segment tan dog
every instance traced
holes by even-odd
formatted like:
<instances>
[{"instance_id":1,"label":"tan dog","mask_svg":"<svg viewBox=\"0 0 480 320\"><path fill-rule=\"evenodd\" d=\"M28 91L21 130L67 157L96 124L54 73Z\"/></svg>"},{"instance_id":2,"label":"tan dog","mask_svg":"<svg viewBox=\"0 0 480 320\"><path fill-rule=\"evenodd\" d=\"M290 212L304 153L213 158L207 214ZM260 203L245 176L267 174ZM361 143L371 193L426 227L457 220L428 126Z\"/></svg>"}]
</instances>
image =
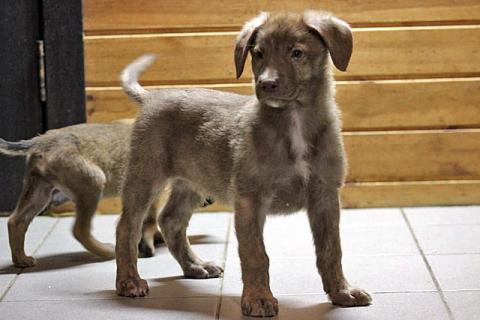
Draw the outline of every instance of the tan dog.
<instances>
[{"instance_id":1,"label":"tan dog","mask_svg":"<svg viewBox=\"0 0 480 320\"><path fill-rule=\"evenodd\" d=\"M263 242L263 224L268 213L291 213L306 207L316 248L317 266L326 292L334 304L345 306L369 305L372 299L365 291L351 287L343 275L339 231L339 189L344 183L346 163L329 59L342 71L346 70L352 51L352 34L348 24L326 13L307 11L303 15L263 13L246 24L237 38L235 53L237 77L242 74L247 54L251 52L256 96L252 97L203 89L163 90L147 91L138 84L138 74L153 61L151 56L142 57L125 69L122 79L125 91L143 106L133 130L131 149L122 196L123 212L117 228L117 244L116 248L117 274L116 286L118 294L133 297L147 295L148 285L139 275L136 267L137 251L136 244L140 238L141 224L149 206L168 181L172 181L172 193L158 220L167 246L181 266L186 277L203 278L220 276L223 270L211 262L205 262L194 254L186 236L186 227L201 194L210 194L235 206L235 225L244 285L241 304L243 314L253 316L275 316L279 305L271 292L269 282L269 261Z\"/></svg>"},{"instance_id":2,"label":"tan dog","mask_svg":"<svg viewBox=\"0 0 480 320\"><path fill-rule=\"evenodd\" d=\"M74 236L86 249L99 256L106 258L114 258L114 245L101 243L91 235L91 222L99 201L103 197L118 196L129 147L132 124L122 123L111 124L83 124L50 131L33 139L14 143L0 139L0 153L15 156L26 156L26 166L22 192L14 212L10 217L8 223L9 239L13 263L18 267L29 267L34 265L34 258L26 255L24 249L25 234L29 225L35 216L42 212L50 202L54 190L60 190L76 204L76 219L73 231ZM157 217L160 208L158 201L153 201L150 207L148 219L145 219L142 240L139 245L142 256L152 256L154 252L154 242L161 242L162 238L158 228Z\"/></svg>"}]
</instances>

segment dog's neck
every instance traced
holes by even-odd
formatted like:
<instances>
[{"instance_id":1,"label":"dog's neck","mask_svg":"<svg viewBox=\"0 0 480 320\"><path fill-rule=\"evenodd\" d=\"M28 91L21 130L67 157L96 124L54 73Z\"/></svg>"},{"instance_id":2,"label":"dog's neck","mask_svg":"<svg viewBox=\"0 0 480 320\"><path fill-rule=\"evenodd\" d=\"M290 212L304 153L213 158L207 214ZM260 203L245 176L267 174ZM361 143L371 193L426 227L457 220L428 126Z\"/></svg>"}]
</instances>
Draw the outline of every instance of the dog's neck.
<instances>
[{"instance_id":1,"label":"dog's neck","mask_svg":"<svg viewBox=\"0 0 480 320\"><path fill-rule=\"evenodd\" d=\"M336 109L335 105L331 103L335 91L333 78L328 68L325 73L312 79L305 88L304 93L299 99L292 102L281 108L274 108L257 100L257 105L261 123L272 130L276 132L278 136L286 137L289 146L288 148L290 156L294 159L294 167L296 172L301 176L308 179L309 173L309 165L307 161L310 146L312 146L319 129L321 130L332 121L336 121Z\"/></svg>"}]
</instances>

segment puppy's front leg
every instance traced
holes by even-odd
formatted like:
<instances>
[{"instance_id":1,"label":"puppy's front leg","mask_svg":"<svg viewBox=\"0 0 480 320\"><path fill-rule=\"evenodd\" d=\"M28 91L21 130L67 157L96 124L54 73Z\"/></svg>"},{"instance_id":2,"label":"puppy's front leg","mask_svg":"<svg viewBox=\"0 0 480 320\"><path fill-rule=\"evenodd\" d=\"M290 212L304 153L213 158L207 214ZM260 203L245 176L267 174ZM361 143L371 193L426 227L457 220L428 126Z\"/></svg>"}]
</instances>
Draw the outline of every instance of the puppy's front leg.
<instances>
[{"instance_id":1,"label":"puppy's front leg","mask_svg":"<svg viewBox=\"0 0 480 320\"><path fill-rule=\"evenodd\" d=\"M342 254L340 242L339 227L340 209L338 188L334 185L326 185L317 180L310 188L308 202L308 214L315 244L317 260L317 267L322 279L325 292L328 294L333 304L344 306L358 306L369 305L371 302L371 298L368 293L363 290L351 287L344 276L341 262Z\"/></svg>"},{"instance_id":2,"label":"puppy's front leg","mask_svg":"<svg viewBox=\"0 0 480 320\"><path fill-rule=\"evenodd\" d=\"M247 316L268 317L275 316L278 312L278 301L272 295L269 284L269 259L265 251L263 239L263 229L265 218L265 212L266 206L261 200L250 197L242 197L235 202L235 223L236 233L239 245L239 254L241 262L243 284L244 284L241 302L242 309L242 313Z\"/></svg>"},{"instance_id":3,"label":"puppy's front leg","mask_svg":"<svg viewBox=\"0 0 480 320\"><path fill-rule=\"evenodd\" d=\"M141 238L141 230L144 217L154 198L158 195L158 191L154 187L154 183L145 179L136 179L135 174L137 170L131 170L127 175L122 195L123 212L117 225L116 240L116 260L117 266L116 289L118 295L132 297L142 297L148 294L149 289L146 281L140 278L137 268L138 244Z\"/></svg>"}]
</instances>

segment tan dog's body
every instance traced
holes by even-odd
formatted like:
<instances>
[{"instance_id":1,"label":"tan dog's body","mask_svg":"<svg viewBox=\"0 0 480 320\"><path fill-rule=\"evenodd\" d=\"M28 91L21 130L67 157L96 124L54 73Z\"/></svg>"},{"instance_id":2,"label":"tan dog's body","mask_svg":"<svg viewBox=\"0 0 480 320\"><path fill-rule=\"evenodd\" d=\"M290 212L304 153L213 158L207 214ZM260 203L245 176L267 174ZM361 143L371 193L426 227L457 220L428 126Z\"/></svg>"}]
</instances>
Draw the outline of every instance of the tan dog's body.
<instances>
[{"instance_id":1,"label":"tan dog's body","mask_svg":"<svg viewBox=\"0 0 480 320\"><path fill-rule=\"evenodd\" d=\"M59 190L68 196L76 205L76 219L73 231L74 235L86 249L104 258L114 258L114 249L112 245L101 243L90 234L91 220L101 197L118 197L128 152L132 124L120 123L111 124L83 124L50 131L30 140L13 143L0 140L0 152L12 156L26 156L26 166L22 192L14 212L9 218L8 227L11 252L14 264L19 267L29 267L34 265L34 259L26 255L24 249L25 234L32 219L46 208L50 202L53 190ZM155 200L149 210L149 217L145 220L141 247L143 255L149 256L153 255L154 236L157 241L161 240L157 222L158 204Z\"/></svg>"},{"instance_id":2,"label":"tan dog's body","mask_svg":"<svg viewBox=\"0 0 480 320\"><path fill-rule=\"evenodd\" d=\"M237 76L241 75L248 52L253 54L252 68L255 76L256 96L250 97L204 89L166 90L146 91L137 82L138 74L153 61L151 57L143 57L126 68L122 77L125 91L144 106L133 128L131 149L122 197L124 211L117 228L117 293L126 296L145 296L148 292L147 283L139 277L136 267L137 252L135 244L140 238L141 222L147 211L148 206L169 180L173 182L171 196L158 220L166 243L187 277L201 278L221 276L222 269L211 262L205 262L194 254L186 237L186 230L193 206L201 194L206 193L235 205L235 225L244 286L242 297L242 313L253 316L275 316L278 311L278 305L270 290L268 270L269 262L263 243L263 226L267 213L290 213L303 208L307 209L316 248L317 264L325 289L333 303L344 306L365 305L370 303L370 297L365 291L351 287L342 273L339 228L339 189L344 182L346 161L341 138L337 107L334 98L333 82L328 60L329 52L336 66L342 70L346 69L352 48L351 30L346 23L323 13L307 12L303 15L273 15L263 14L247 23L237 39L235 54Z\"/></svg>"}]
</instances>

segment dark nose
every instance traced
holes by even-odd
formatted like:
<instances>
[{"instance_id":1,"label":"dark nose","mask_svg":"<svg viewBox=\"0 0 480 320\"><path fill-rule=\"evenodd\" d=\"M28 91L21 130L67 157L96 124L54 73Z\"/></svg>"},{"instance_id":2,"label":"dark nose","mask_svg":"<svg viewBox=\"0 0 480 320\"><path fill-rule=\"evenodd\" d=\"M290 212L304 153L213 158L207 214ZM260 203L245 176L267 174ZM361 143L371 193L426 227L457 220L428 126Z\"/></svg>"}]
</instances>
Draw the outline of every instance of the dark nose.
<instances>
[{"instance_id":1,"label":"dark nose","mask_svg":"<svg viewBox=\"0 0 480 320\"><path fill-rule=\"evenodd\" d=\"M261 89L266 92L268 93L272 93L276 91L278 87L278 83L277 80L273 80L270 79L266 80L259 80L259 84Z\"/></svg>"}]
</instances>

